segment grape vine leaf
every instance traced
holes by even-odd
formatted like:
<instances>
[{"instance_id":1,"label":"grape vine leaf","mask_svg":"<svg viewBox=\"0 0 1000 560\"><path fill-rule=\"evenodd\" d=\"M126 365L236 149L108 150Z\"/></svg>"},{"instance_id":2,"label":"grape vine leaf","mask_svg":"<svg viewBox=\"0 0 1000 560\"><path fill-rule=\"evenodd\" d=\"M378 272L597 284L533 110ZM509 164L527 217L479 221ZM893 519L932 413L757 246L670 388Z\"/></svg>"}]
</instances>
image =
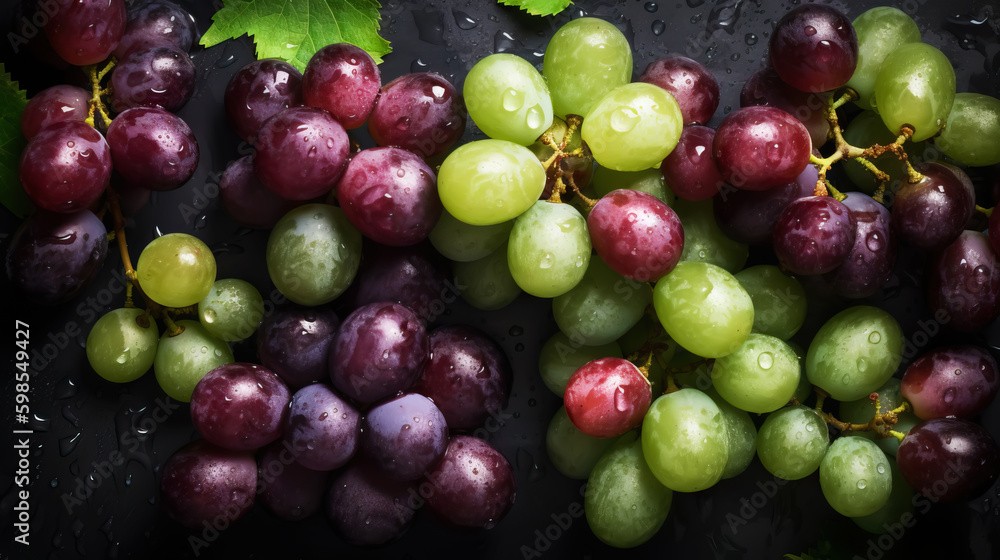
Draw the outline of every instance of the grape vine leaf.
<instances>
[{"instance_id":1,"label":"grape vine leaf","mask_svg":"<svg viewBox=\"0 0 1000 560\"><path fill-rule=\"evenodd\" d=\"M5 70L3 63L0 63L0 202L17 217L22 218L28 214L33 207L21 184L19 177L19 159L26 142L21 132L20 123L21 116L27 101L27 95Z\"/></svg>"},{"instance_id":2,"label":"grape vine leaf","mask_svg":"<svg viewBox=\"0 0 1000 560\"><path fill-rule=\"evenodd\" d=\"M391 52L390 43L380 36L380 3L376 0L223 0L223 7L213 15L213 23L202 37L200 43L207 48L231 38L236 38L246 34L253 37L258 58L277 58L287 61L301 71L315 52L326 45L343 42L352 44L367 51L378 64L382 62L381 56Z\"/></svg>"},{"instance_id":3,"label":"grape vine leaf","mask_svg":"<svg viewBox=\"0 0 1000 560\"><path fill-rule=\"evenodd\" d=\"M538 16L548 16L557 14L572 4L571 0L497 0L502 4L508 6L515 6L527 12L528 14Z\"/></svg>"}]
</instances>

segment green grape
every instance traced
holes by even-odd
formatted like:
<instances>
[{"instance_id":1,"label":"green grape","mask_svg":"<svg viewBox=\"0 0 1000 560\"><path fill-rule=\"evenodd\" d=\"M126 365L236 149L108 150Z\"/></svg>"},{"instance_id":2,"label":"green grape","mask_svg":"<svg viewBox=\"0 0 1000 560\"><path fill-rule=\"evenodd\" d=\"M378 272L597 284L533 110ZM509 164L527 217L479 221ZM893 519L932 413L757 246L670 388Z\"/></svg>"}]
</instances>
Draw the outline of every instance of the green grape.
<instances>
[{"instance_id":1,"label":"green grape","mask_svg":"<svg viewBox=\"0 0 1000 560\"><path fill-rule=\"evenodd\" d=\"M575 340L579 340L586 345L598 345L613 342L628 332L644 314L646 309L652 302L652 290L649 284L628 279L614 271L599 256L593 255L583 278L571 290L552 299L552 306L555 322L561 330Z\"/></svg>"},{"instance_id":2,"label":"green grape","mask_svg":"<svg viewBox=\"0 0 1000 560\"><path fill-rule=\"evenodd\" d=\"M209 291L216 278L216 261L209 247L199 239L191 235L183 233L171 233L153 239L142 251L136 265L136 271L140 285L144 293L155 302L167 307L181 308L193 305L202 299Z\"/></svg>"},{"instance_id":3,"label":"green grape","mask_svg":"<svg viewBox=\"0 0 1000 560\"><path fill-rule=\"evenodd\" d=\"M532 143L552 125L553 117L552 101L544 78L529 62L513 54L499 53L483 57L471 68L466 76L463 88L463 95L469 116L484 134L494 139L505 140L526 146Z\"/></svg>"},{"instance_id":4,"label":"green grape","mask_svg":"<svg viewBox=\"0 0 1000 560\"><path fill-rule=\"evenodd\" d=\"M508 263L511 274L519 287L529 294L538 297L552 298L565 293L577 285L587 270L591 255L592 248L585 218L573 207L566 204L538 201L515 220L508 245Z\"/></svg>"},{"instance_id":5,"label":"green grape","mask_svg":"<svg viewBox=\"0 0 1000 560\"><path fill-rule=\"evenodd\" d=\"M728 463L729 444L725 418L720 409L710 397L696 389L686 388L660 396L652 403L643 421L641 432L643 453L652 472L663 485L675 491L694 492L709 488L719 481Z\"/></svg>"},{"instance_id":6,"label":"green grape","mask_svg":"<svg viewBox=\"0 0 1000 560\"><path fill-rule=\"evenodd\" d=\"M725 421L728 440L728 460L722 475L723 479L733 478L746 470L756 454L756 448L757 430L748 412L739 409L723 399L713 387L705 392L719 407Z\"/></svg>"},{"instance_id":7,"label":"green grape","mask_svg":"<svg viewBox=\"0 0 1000 560\"><path fill-rule=\"evenodd\" d=\"M633 63L631 46L625 36L611 23L594 17L583 17L572 20L561 27L551 38L546 48L543 61L543 74L549 86L554 113L562 119L570 114L585 116L598 99L615 88L631 82Z\"/></svg>"},{"instance_id":8,"label":"green grape","mask_svg":"<svg viewBox=\"0 0 1000 560\"><path fill-rule=\"evenodd\" d=\"M754 320L753 331L773 336L786 341L798 332L805 320L807 311L807 301L805 289L798 280L783 273L778 267L771 265L756 265L735 273L735 277L749 294L754 305Z\"/></svg>"},{"instance_id":9,"label":"green grape","mask_svg":"<svg viewBox=\"0 0 1000 560\"><path fill-rule=\"evenodd\" d=\"M798 403L805 403L808 398L812 395L813 387L803 369L801 371L800 380L793 397ZM795 353L801 367L804 368L806 352L803 348L794 342L790 341L785 341Z\"/></svg>"},{"instance_id":10,"label":"green grape","mask_svg":"<svg viewBox=\"0 0 1000 560\"><path fill-rule=\"evenodd\" d=\"M446 157L438 172L438 191L445 210L459 220L468 224L482 226L498 224L514 219L527 210L539 199L545 187L546 172L534 153L526 147L506 140L485 139L469 142L456 149Z\"/></svg>"},{"instance_id":11,"label":"green grape","mask_svg":"<svg viewBox=\"0 0 1000 560\"><path fill-rule=\"evenodd\" d=\"M824 390L836 400L847 401L859 399L878 389L892 376L901 361L903 344L903 334L897 321L887 311L871 306L853 306L836 314L823 325L812 339L806 355L805 369L810 382Z\"/></svg>"},{"instance_id":12,"label":"green grape","mask_svg":"<svg viewBox=\"0 0 1000 560\"><path fill-rule=\"evenodd\" d=\"M872 111L864 111L853 118L843 131L844 139L853 146L868 147L876 144L885 145L895 142L897 136L888 130L880 115ZM861 191L872 194L878 186L878 181L873 173L853 159L843 160L843 168L849 180ZM889 175L891 183L899 183L907 178L906 165L893 153L887 152L880 156L868 160L879 169ZM903 145L911 164L915 165L923 161L923 153L927 146L925 142L910 142Z\"/></svg>"},{"instance_id":13,"label":"green grape","mask_svg":"<svg viewBox=\"0 0 1000 560\"><path fill-rule=\"evenodd\" d=\"M865 424L871 421L875 414L875 402L866 396L857 400L840 403L839 419L846 422L858 424ZM876 390L879 396L880 412L884 413L895 409L905 402L900 391L901 383L899 379L892 377ZM888 455L896 456L900 442L896 437L879 437L874 431L856 431L849 434L871 439ZM892 429L904 433L908 432L920 420L908 409L897 414L897 422Z\"/></svg>"},{"instance_id":14,"label":"green grape","mask_svg":"<svg viewBox=\"0 0 1000 560\"><path fill-rule=\"evenodd\" d=\"M670 273L658 280L654 288L654 306L656 314L668 335L682 347L694 354L707 358L718 358L736 351L751 334L754 316L753 303L749 295L732 274L713 264L681 261Z\"/></svg>"},{"instance_id":15,"label":"green grape","mask_svg":"<svg viewBox=\"0 0 1000 560\"><path fill-rule=\"evenodd\" d=\"M91 366L98 375L109 381L123 383L138 379L152 367L156 352L159 335L155 321L140 308L119 308L106 313L98 319L89 332L86 343L86 355Z\"/></svg>"},{"instance_id":16,"label":"green grape","mask_svg":"<svg viewBox=\"0 0 1000 560\"><path fill-rule=\"evenodd\" d=\"M596 162L602 166L621 171L639 171L658 166L676 146L683 128L683 118L678 104L671 94L658 86L637 82L617 87L605 95L585 116L581 131L583 139L588 145Z\"/></svg>"},{"instance_id":17,"label":"green grape","mask_svg":"<svg viewBox=\"0 0 1000 560\"><path fill-rule=\"evenodd\" d=\"M347 219L340 208L327 204L312 203L295 208L284 215L271 230L266 249L266 261L271 280L279 291L290 300L301 305L312 306L320 305L331 301L343 293L351 284L359 268L362 248L362 235Z\"/></svg>"},{"instance_id":18,"label":"green grape","mask_svg":"<svg viewBox=\"0 0 1000 560\"><path fill-rule=\"evenodd\" d=\"M788 480L798 480L810 475L818 469L827 451L830 442L828 425L816 410L800 405L793 405L778 410L768 415L758 431L756 443L757 454L766 470L777 477Z\"/></svg>"},{"instance_id":19,"label":"green grape","mask_svg":"<svg viewBox=\"0 0 1000 560\"><path fill-rule=\"evenodd\" d=\"M201 323L210 334L224 341L231 342L240 341L250 337L256 330L264 314L264 303L260 292L249 282L239 279L223 279L215 282L208 295L198 303L198 312Z\"/></svg>"},{"instance_id":20,"label":"green grape","mask_svg":"<svg viewBox=\"0 0 1000 560\"><path fill-rule=\"evenodd\" d=\"M586 434L578 429L569 418L564 407L560 407L553 416L548 426L545 439L547 453L553 465L562 475L572 479L584 480L588 478L594 466L600 458L615 442L615 438L599 438Z\"/></svg>"},{"instance_id":21,"label":"green grape","mask_svg":"<svg viewBox=\"0 0 1000 560\"><path fill-rule=\"evenodd\" d=\"M719 227L714 216L712 200L692 201L677 199L672 206L682 223L684 230L684 246L680 261L705 262L719 266L734 274L743 268L749 256L749 246L728 237Z\"/></svg>"},{"instance_id":22,"label":"green grape","mask_svg":"<svg viewBox=\"0 0 1000 560\"><path fill-rule=\"evenodd\" d=\"M577 339L572 339L561 331L557 331L547 339L540 350L538 362L540 375L544 383L555 395L562 398L569 379L576 370L592 360L608 357L622 358L623 354L619 344L615 342L593 346L585 346Z\"/></svg>"},{"instance_id":23,"label":"green grape","mask_svg":"<svg viewBox=\"0 0 1000 560\"><path fill-rule=\"evenodd\" d=\"M176 323L184 331L174 336L167 332L163 334L157 347L153 367L156 378L161 388L173 399L184 402L189 402L193 391L198 382L210 371L220 366L233 363L235 358L228 344L213 336L206 331L199 321L181 320Z\"/></svg>"},{"instance_id":24,"label":"green grape","mask_svg":"<svg viewBox=\"0 0 1000 560\"><path fill-rule=\"evenodd\" d=\"M619 548L631 548L646 542L657 533L665 521L671 507L673 492L658 481L644 458L644 445L635 432L629 432L619 438L609 450L604 453L594 466L587 483L584 505L584 509L589 526L595 535L604 543Z\"/></svg>"},{"instance_id":25,"label":"green grape","mask_svg":"<svg viewBox=\"0 0 1000 560\"><path fill-rule=\"evenodd\" d=\"M941 149L944 154L968 166L976 167L989 166L1000 163L1000 144L997 140L1000 135L1000 99L986 95L975 93L957 93L946 126L935 140L935 145Z\"/></svg>"},{"instance_id":26,"label":"green grape","mask_svg":"<svg viewBox=\"0 0 1000 560\"><path fill-rule=\"evenodd\" d=\"M877 75L884 59L901 44L921 42L921 35L919 29L911 17L904 12L894 7L883 6L870 9L858 16L853 22L858 42L858 56L856 68L846 86L855 90L860 97L854 102L864 109L873 110L872 99Z\"/></svg>"},{"instance_id":27,"label":"green grape","mask_svg":"<svg viewBox=\"0 0 1000 560\"><path fill-rule=\"evenodd\" d=\"M430 242L439 253L450 260L458 262L469 262L481 259L492 253L505 243L513 226L513 220L490 225L480 226L468 224L459 220L444 210L428 236Z\"/></svg>"},{"instance_id":28,"label":"green grape","mask_svg":"<svg viewBox=\"0 0 1000 560\"><path fill-rule=\"evenodd\" d=\"M820 484L824 496L833 509L847 517L856 517L874 514L888 502L892 484L892 472L887 457L871 440L854 436L843 436L836 439L829 447L819 467Z\"/></svg>"},{"instance_id":29,"label":"green grape","mask_svg":"<svg viewBox=\"0 0 1000 560\"><path fill-rule=\"evenodd\" d=\"M497 310L505 307L514 301L523 292L512 277L508 265L507 244L503 243L499 248L483 258L469 262L454 262L452 267L455 285L465 301L475 308L482 310Z\"/></svg>"},{"instance_id":30,"label":"green grape","mask_svg":"<svg viewBox=\"0 0 1000 560\"><path fill-rule=\"evenodd\" d=\"M637 171L617 171L606 167L596 166L591 180L594 190L594 194L599 198L614 190L626 188L651 194L672 207L676 197L671 189L667 186L662 173L659 169L653 168Z\"/></svg>"},{"instance_id":31,"label":"green grape","mask_svg":"<svg viewBox=\"0 0 1000 560\"><path fill-rule=\"evenodd\" d=\"M890 494L886 504L874 513L863 516L851 517L852 521L861 528L873 534L881 534L895 530L899 531L898 526L911 526L916 521L914 500L915 492L906 482L898 468L896 461L891 457L886 457L892 476Z\"/></svg>"},{"instance_id":32,"label":"green grape","mask_svg":"<svg viewBox=\"0 0 1000 560\"><path fill-rule=\"evenodd\" d=\"M765 413L777 410L788 403L798 387L801 375L801 367L794 350L779 338L763 334L751 333L745 342L733 353L717 358L712 369L713 385L722 397L738 408L752 413Z\"/></svg>"},{"instance_id":33,"label":"green grape","mask_svg":"<svg viewBox=\"0 0 1000 560\"><path fill-rule=\"evenodd\" d=\"M874 91L876 107L888 129L894 133L899 132L904 124L914 128L913 140L918 142L934 136L945 124L952 107L956 92L956 76L950 61L940 50L926 43L907 43L898 47L884 59L877 76Z\"/></svg>"}]
</instances>

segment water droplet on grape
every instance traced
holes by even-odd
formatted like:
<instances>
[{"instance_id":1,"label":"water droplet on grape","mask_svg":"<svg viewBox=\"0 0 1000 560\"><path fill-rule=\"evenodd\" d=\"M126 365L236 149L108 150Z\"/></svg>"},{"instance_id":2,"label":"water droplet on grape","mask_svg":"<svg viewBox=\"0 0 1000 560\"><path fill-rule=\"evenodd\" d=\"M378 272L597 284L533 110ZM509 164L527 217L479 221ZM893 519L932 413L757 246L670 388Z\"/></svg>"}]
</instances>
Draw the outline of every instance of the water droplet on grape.
<instances>
[{"instance_id":1,"label":"water droplet on grape","mask_svg":"<svg viewBox=\"0 0 1000 560\"><path fill-rule=\"evenodd\" d=\"M950 403L954 401L956 391L953 387L946 390L943 396L943 401L946 403Z\"/></svg>"},{"instance_id":2,"label":"water droplet on grape","mask_svg":"<svg viewBox=\"0 0 1000 560\"><path fill-rule=\"evenodd\" d=\"M962 370L960 369L955 369L954 371L954 375L959 376L962 374Z\"/></svg>"},{"instance_id":3,"label":"water droplet on grape","mask_svg":"<svg viewBox=\"0 0 1000 560\"><path fill-rule=\"evenodd\" d=\"M844 385L848 385L850 383L851 379L850 375L846 374L842 377L841 381Z\"/></svg>"},{"instance_id":4,"label":"water droplet on grape","mask_svg":"<svg viewBox=\"0 0 1000 560\"><path fill-rule=\"evenodd\" d=\"M884 464L880 463L877 466L877 472L880 474L884 474L886 470L886 468Z\"/></svg>"},{"instance_id":5,"label":"water droplet on grape","mask_svg":"<svg viewBox=\"0 0 1000 560\"><path fill-rule=\"evenodd\" d=\"M759 355L758 360L758 364L760 368L766 370L771 368L774 362L772 354L768 352L764 352Z\"/></svg>"},{"instance_id":6,"label":"water droplet on grape","mask_svg":"<svg viewBox=\"0 0 1000 560\"><path fill-rule=\"evenodd\" d=\"M544 122L544 117L542 108L537 104L528 109L526 116L526 123L529 128L534 129L540 128Z\"/></svg>"},{"instance_id":7,"label":"water droplet on grape","mask_svg":"<svg viewBox=\"0 0 1000 560\"><path fill-rule=\"evenodd\" d=\"M865 489L867 486L867 481L863 479L862 479L858 481L857 485L858 489Z\"/></svg>"},{"instance_id":8,"label":"water droplet on grape","mask_svg":"<svg viewBox=\"0 0 1000 560\"><path fill-rule=\"evenodd\" d=\"M868 336L868 341L873 344L877 344L881 342L881 335L878 331L874 331Z\"/></svg>"},{"instance_id":9,"label":"water droplet on grape","mask_svg":"<svg viewBox=\"0 0 1000 560\"><path fill-rule=\"evenodd\" d=\"M882 246L882 240L877 232L870 232L866 239L866 245L869 250L873 252L876 252L880 250Z\"/></svg>"},{"instance_id":10,"label":"water droplet on grape","mask_svg":"<svg viewBox=\"0 0 1000 560\"><path fill-rule=\"evenodd\" d=\"M501 96L502 105L504 110L510 112L514 112L520 109L524 103L524 94L516 89L514 88L507 88Z\"/></svg>"},{"instance_id":11,"label":"water droplet on grape","mask_svg":"<svg viewBox=\"0 0 1000 560\"><path fill-rule=\"evenodd\" d=\"M866 359L862 357L859 357L856 362L856 365L859 372L866 372L868 364ZM849 376L845 376L846 379Z\"/></svg>"},{"instance_id":12,"label":"water droplet on grape","mask_svg":"<svg viewBox=\"0 0 1000 560\"><path fill-rule=\"evenodd\" d=\"M618 132L626 133L634 129L639 122L640 118L638 112L631 107L621 107L611 113L610 124L612 129Z\"/></svg>"},{"instance_id":13,"label":"water droplet on grape","mask_svg":"<svg viewBox=\"0 0 1000 560\"><path fill-rule=\"evenodd\" d=\"M539 267L543 269L547 269L552 267L554 258L551 253L547 252L543 254L541 259L539 263Z\"/></svg>"}]
</instances>

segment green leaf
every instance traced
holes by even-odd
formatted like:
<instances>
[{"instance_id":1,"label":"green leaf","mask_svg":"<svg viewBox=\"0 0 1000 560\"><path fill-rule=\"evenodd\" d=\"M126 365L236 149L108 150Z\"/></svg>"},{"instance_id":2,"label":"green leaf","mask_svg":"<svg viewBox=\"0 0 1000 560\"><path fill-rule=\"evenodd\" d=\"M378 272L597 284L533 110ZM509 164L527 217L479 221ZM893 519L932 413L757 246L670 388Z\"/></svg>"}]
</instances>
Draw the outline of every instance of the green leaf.
<instances>
[{"instance_id":1,"label":"green leaf","mask_svg":"<svg viewBox=\"0 0 1000 560\"><path fill-rule=\"evenodd\" d=\"M382 62L381 56L392 52L389 43L378 34L380 27L380 3L375 0L223 0L223 7L213 15L213 23L200 40L203 46L209 47L246 34L252 36L255 43L258 58L278 58L286 61L302 71L315 52L326 45L345 42L366 50L378 64Z\"/></svg>"},{"instance_id":2,"label":"green leaf","mask_svg":"<svg viewBox=\"0 0 1000 560\"><path fill-rule=\"evenodd\" d=\"M28 214L33 206L20 183L19 174L19 159L26 142L21 132L20 119L27 101L26 94L5 70L4 65L0 62L0 202L15 215L22 218Z\"/></svg>"},{"instance_id":3,"label":"green leaf","mask_svg":"<svg viewBox=\"0 0 1000 560\"><path fill-rule=\"evenodd\" d=\"M548 16L557 14L572 4L571 0L497 0L502 4L508 6L515 6L527 12L528 14L538 16Z\"/></svg>"}]
</instances>

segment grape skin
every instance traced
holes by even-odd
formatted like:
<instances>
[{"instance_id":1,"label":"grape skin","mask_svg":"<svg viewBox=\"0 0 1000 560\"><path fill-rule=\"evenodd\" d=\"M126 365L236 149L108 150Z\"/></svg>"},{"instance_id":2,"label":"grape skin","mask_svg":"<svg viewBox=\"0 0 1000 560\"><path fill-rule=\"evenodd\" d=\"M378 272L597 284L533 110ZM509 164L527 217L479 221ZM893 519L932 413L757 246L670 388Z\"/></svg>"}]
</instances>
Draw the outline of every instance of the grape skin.
<instances>
[{"instance_id":1,"label":"grape skin","mask_svg":"<svg viewBox=\"0 0 1000 560\"><path fill-rule=\"evenodd\" d=\"M195 427L207 441L225 448L235 450L256 450L276 440L281 436L288 414L291 395L283 381L273 372L255 364L237 362L221 366L207 373L196 385L190 399L191 420Z\"/></svg>"},{"instance_id":2,"label":"grape skin","mask_svg":"<svg viewBox=\"0 0 1000 560\"><path fill-rule=\"evenodd\" d=\"M83 122L88 116L90 94L85 90L76 86L64 84L60 84L45 89L37 93L30 98L21 115L21 130L24 137L29 140L45 128L55 123L69 120Z\"/></svg>"},{"instance_id":3,"label":"grape skin","mask_svg":"<svg viewBox=\"0 0 1000 560\"><path fill-rule=\"evenodd\" d=\"M224 95L224 105L229 123L240 137L249 143L253 143L262 124L274 115L288 108L302 105L302 74L291 64L277 59L265 58L250 62L235 73L228 83Z\"/></svg>"},{"instance_id":4,"label":"grape skin","mask_svg":"<svg viewBox=\"0 0 1000 560\"><path fill-rule=\"evenodd\" d=\"M204 440L197 440L178 450L164 463L160 491L164 510L172 518L183 526L193 529L198 529L222 519L229 523L234 523L250 511L255 501L257 482L257 464L252 453L247 451L232 451L211 444Z\"/></svg>"},{"instance_id":5,"label":"grape skin","mask_svg":"<svg viewBox=\"0 0 1000 560\"><path fill-rule=\"evenodd\" d=\"M101 197L109 183L112 170L112 157L110 148L104 137L92 127L80 121L64 121L49 126L34 136L22 151L19 162L19 176L25 191L32 201L40 207L53 212L71 213L88 208Z\"/></svg>"},{"instance_id":6,"label":"grape skin","mask_svg":"<svg viewBox=\"0 0 1000 560\"><path fill-rule=\"evenodd\" d=\"M752 190L765 190L794 181L809 163L812 144L809 133L803 124L789 113L771 106L749 106L734 110L725 117L717 129L713 142L713 152L723 178L729 184L739 189Z\"/></svg>"},{"instance_id":7,"label":"grape skin","mask_svg":"<svg viewBox=\"0 0 1000 560\"><path fill-rule=\"evenodd\" d=\"M321 48L311 57L301 77L301 94L304 105L325 109L347 130L359 128L367 121L375 105L378 94L382 84L380 71L372 56L362 49L347 43L335 43Z\"/></svg>"},{"instance_id":8,"label":"grape skin","mask_svg":"<svg viewBox=\"0 0 1000 560\"><path fill-rule=\"evenodd\" d=\"M195 88L196 68L187 53L170 46L155 46L133 51L115 66L111 75L112 92L111 103L114 110L121 112L129 108L143 106L149 107L158 106L170 112L175 112L181 109L192 96Z\"/></svg>"},{"instance_id":9,"label":"grape skin","mask_svg":"<svg viewBox=\"0 0 1000 560\"><path fill-rule=\"evenodd\" d=\"M184 120L165 110L157 107L135 107L122 112L113 121L107 132L107 139L115 169L129 182L151 190L163 191L177 189L190 179L198 165L200 153L197 141L190 127Z\"/></svg>"},{"instance_id":10,"label":"grape skin","mask_svg":"<svg viewBox=\"0 0 1000 560\"><path fill-rule=\"evenodd\" d=\"M281 197L294 200L308 200L328 194L342 176L348 162L349 148L349 139L345 130L330 114L321 109L306 107L292 107L276 114L265 122L258 131L255 145L254 170L260 180L269 188Z\"/></svg>"}]
</instances>

